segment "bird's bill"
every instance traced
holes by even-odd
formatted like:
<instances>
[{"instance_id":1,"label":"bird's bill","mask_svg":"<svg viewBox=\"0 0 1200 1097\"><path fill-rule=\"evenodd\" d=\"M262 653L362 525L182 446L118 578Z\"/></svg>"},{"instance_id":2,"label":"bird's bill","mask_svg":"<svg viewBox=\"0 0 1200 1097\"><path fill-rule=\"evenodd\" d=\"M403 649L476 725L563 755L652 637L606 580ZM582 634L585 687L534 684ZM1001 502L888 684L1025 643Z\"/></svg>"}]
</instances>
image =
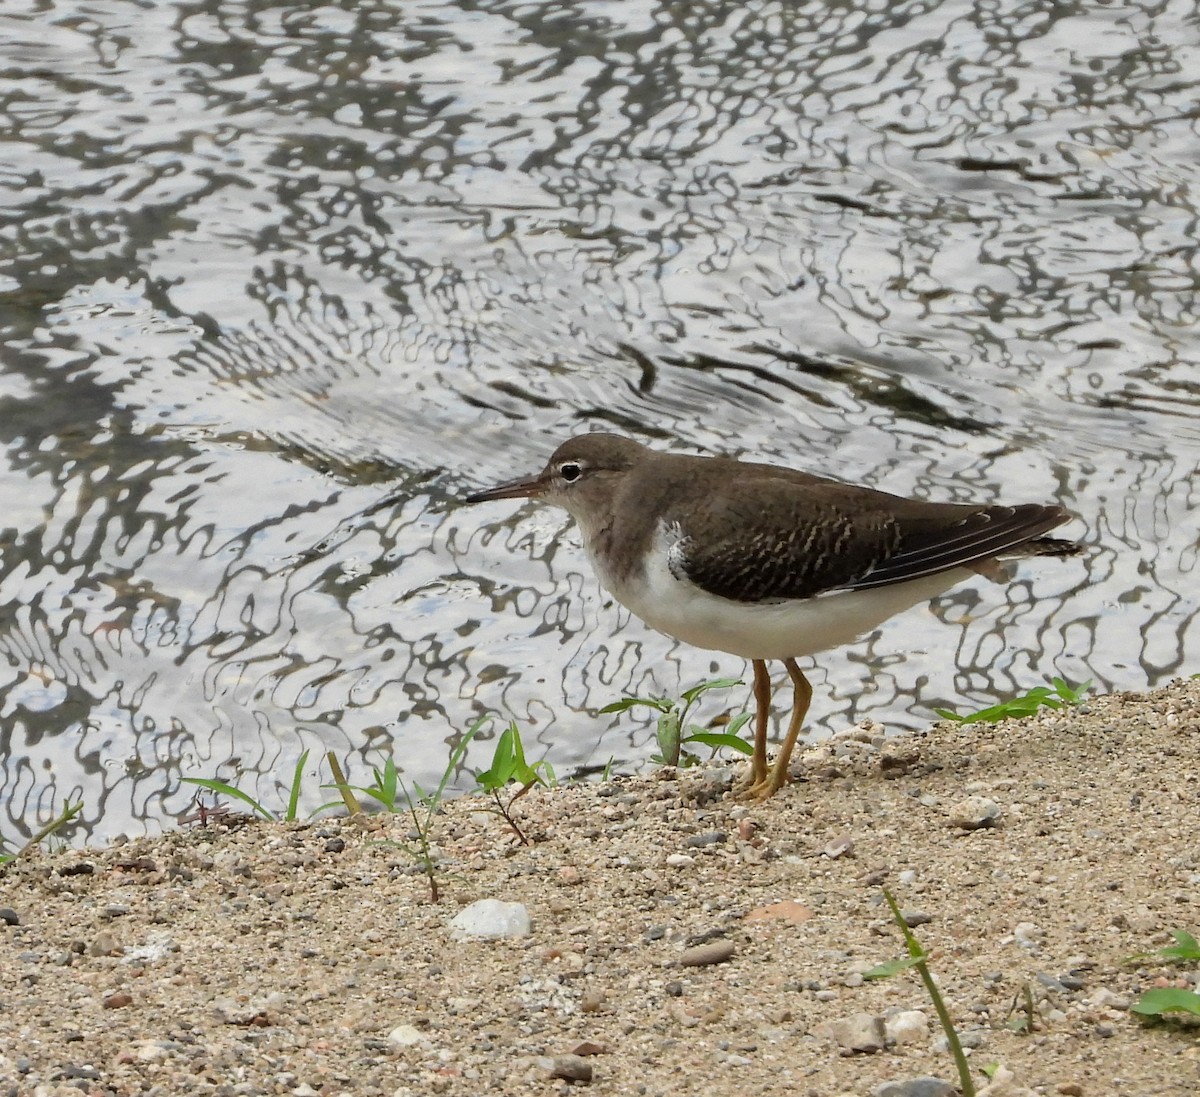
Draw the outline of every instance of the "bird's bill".
<instances>
[{"instance_id":1,"label":"bird's bill","mask_svg":"<svg viewBox=\"0 0 1200 1097\"><path fill-rule=\"evenodd\" d=\"M471 504L495 500L519 498L535 498L545 493L549 483L542 473L506 482L466 497L466 503Z\"/></svg>"}]
</instances>

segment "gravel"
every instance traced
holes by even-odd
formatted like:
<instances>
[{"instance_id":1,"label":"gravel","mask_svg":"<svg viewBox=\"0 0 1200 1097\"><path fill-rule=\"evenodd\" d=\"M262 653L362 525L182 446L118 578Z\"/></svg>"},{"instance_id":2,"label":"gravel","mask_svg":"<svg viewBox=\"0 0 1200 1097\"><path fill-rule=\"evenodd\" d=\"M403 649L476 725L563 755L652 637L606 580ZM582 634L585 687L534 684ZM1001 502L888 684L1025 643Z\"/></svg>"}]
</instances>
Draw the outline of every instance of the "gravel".
<instances>
[{"instance_id":1,"label":"gravel","mask_svg":"<svg viewBox=\"0 0 1200 1097\"><path fill-rule=\"evenodd\" d=\"M881 981L863 975L905 951L880 892L887 885L910 916L976 1067L1003 1066L1001 1093L1182 1097L1200 1092L1200 1032L1195 1024L1145 1026L1128 1007L1150 986L1197 985L1197 970L1153 957L1175 928L1200 930L1200 680L1141 695L1119 694L1018 722L933 728L873 750L874 729L858 729L802 752L801 780L761 806L728 797L730 769L662 770L608 785L531 791L517 806L523 829L540 840L522 847L476 802L456 800L433 822L441 869L439 904L398 845L411 821L381 816L278 825L224 817L214 824L102 849L26 856L0 873L0 1097L292 1095L296 1097L594 1093L809 1096L931 1092L957 1077L921 982L911 970ZM522 905L530 931L520 937L455 939L454 916L479 899ZM871 1051L836 1023L856 1018ZM957 808L972 797L995 806L970 814Z\"/></svg>"}]
</instances>

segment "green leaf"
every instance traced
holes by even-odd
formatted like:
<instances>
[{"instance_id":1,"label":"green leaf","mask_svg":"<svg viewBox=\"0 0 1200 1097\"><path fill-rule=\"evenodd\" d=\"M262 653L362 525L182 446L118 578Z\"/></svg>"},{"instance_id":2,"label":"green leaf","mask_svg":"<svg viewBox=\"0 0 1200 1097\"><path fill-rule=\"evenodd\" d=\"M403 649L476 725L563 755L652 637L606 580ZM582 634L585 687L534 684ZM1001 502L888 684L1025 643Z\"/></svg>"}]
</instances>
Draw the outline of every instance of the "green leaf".
<instances>
[{"instance_id":1,"label":"green leaf","mask_svg":"<svg viewBox=\"0 0 1200 1097\"><path fill-rule=\"evenodd\" d=\"M298 803L301 793L303 769L309 757L309 751L305 750L301 755L294 769L287 809L285 817L286 821L295 821L297 817Z\"/></svg>"},{"instance_id":2,"label":"green leaf","mask_svg":"<svg viewBox=\"0 0 1200 1097\"><path fill-rule=\"evenodd\" d=\"M1200 960L1200 944L1195 937L1183 930L1175 930L1171 933L1177 944L1173 946L1166 946L1158 951L1158 955L1164 958L1175 960L1188 961Z\"/></svg>"},{"instance_id":3,"label":"green leaf","mask_svg":"<svg viewBox=\"0 0 1200 1097\"><path fill-rule=\"evenodd\" d=\"M747 741L739 736L725 732L712 732L700 730L696 730L683 739L683 743L688 745L693 744L710 747L715 751L724 748L730 749L746 755L752 754L753 748Z\"/></svg>"},{"instance_id":4,"label":"green leaf","mask_svg":"<svg viewBox=\"0 0 1200 1097\"><path fill-rule=\"evenodd\" d=\"M751 720L753 714L748 712L740 714L732 719L724 729L725 734L736 735L740 732L741 728Z\"/></svg>"},{"instance_id":5,"label":"green leaf","mask_svg":"<svg viewBox=\"0 0 1200 1097\"><path fill-rule=\"evenodd\" d=\"M1032 715L1045 706L1059 711L1066 706L1076 704L1091 686L1091 679L1074 688L1064 680L1056 677L1051 680L1053 686L1036 686L1026 693L969 714L961 714L945 709L934 709L935 714L941 718L964 724L984 722L992 723L1007 719Z\"/></svg>"},{"instance_id":6,"label":"green leaf","mask_svg":"<svg viewBox=\"0 0 1200 1097\"><path fill-rule=\"evenodd\" d=\"M494 751L491 767L477 775L476 780L481 790L494 794L511 782L515 782L523 786L545 783L541 773L546 772L553 780L553 771L547 762L542 761L531 766L527 762L519 730L514 722L501 734Z\"/></svg>"},{"instance_id":7,"label":"green leaf","mask_svg":"<svg viewBox=\"0 0 1200 1097\"><path fill-rule=\"evenodd\" d=\"M690 705L704 693L716 689L726 689L744 684L741 679L733 678L719 678L702 682L682 692L681 698Z\"/></svg>"},{"instance_id":8,"label":"green leaf","mask_svg":"<svg viewBox=\"0 0 1200 1097\"><path fill-rule=\"evenodd\" d=\"M663 764L673 766L678 764L679 760L681 744L681 731L678 711L672 710L663 714L658 720L656 730L656 739Z\"/></svg>"},{"instance_id":9,"label":"green leaf","mask_svg":"<svg viewBox=\"0 0 1200 1097\"><path fill-rule=\"evenodd\" d=\"M661 712L668 712L674 707L672 702L665 698L645 698L633 696L627 696L623 699L605 706L599 710L600 714L620 713L628 711L637 706L644 706L651 707Z\"/></svg>"},{"instance_id":10,"label":"green leaf","mask_svg":"<svg viewBox=\"0 0 1200 1097\"><path fill-rule=\"evenodd\" d=\"M234 798L247 804L256 812L268 820L275 819L274 815L251 796L239 789L221 780L201 778L183 778L183 783L190 783L228 797Z\"/></svg>"},{"instance_id":11,"label":"green leaf","mask_svg":"<svg viewBox=\"0 0 1200 1097\"><path fill-rule=\"evenodd\" d=\"M1181 988L1158 988L1147 991L1130 1007L1132 1011L1149 1016L1156 1016L1171 1012L1182 1012L1200 1016L1200 994Z\"/></svg>"},{"instance_id":12,"label":"green leaf","mask_svg":"<svg viewBox=\"0 0 1200 1097\"><path fill-rule=\"evenodd\" d=\"M924 962L927 957L922 956L906 956L882 963L863 973L863 979L881 979L890 977L907 970L911 969Z\"/></svg>"}]
</instances>

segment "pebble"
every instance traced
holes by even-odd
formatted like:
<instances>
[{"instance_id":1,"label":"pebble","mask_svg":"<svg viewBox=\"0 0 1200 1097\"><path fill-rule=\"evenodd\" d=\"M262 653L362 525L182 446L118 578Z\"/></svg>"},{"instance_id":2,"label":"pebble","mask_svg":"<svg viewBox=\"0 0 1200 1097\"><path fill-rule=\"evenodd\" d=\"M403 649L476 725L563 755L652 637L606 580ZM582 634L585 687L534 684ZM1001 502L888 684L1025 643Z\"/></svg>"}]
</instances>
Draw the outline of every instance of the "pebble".
<instances>
[{"instance_id":1,"label":"pebble","mask_svg":"<svg viewBox=\"0 0 1200 1097\"><path fill-rule=\"evenodd\" d=\"M683 840L682 845L687 848L700 848L727 842L728 835L721 831L712 831L699 834L691 835Z\"/></svg>"},{"instance_id":2,"label":"pebble","mask_svg":"<svg viewBox=\"0 0 1200 1097\"><path fill-rule=\"evenodd\" d=\"M949 808L948 819L951 826L967 830L976 830L996 826L1002 815L1001 807L993 800L980 796L969 796L957 802Z\"/></svg>"},{"instance_id":3,"label":"pebble","mask_svg":"<svg viewBox=\"0 0 1200 1097\"><path fill-rule=\"evenodd\" d=\"M1035 923L1029 922L1020 922L1014 928L1013 938L1020 947L1032 950L1038 948L1041 941L1045 936L1045 931Z\"/></svg>"},{"instance_id":4,"label":"pebble","mask_svg":"<svg viewBox=\"0 0 1200 1097\"><path fill-rule=\"evenodd\" d=\"M959 1042L964 1049L978 1049L983 1047L986 1041L986 1031L981 1029L972 1029L958 1032ZM949 1045L947 1038L943 1035L937 1038L933 1045L933 1050L940 1054L948 1051Z\"/></svg>"},{"instance_id":5,"label":"pebble","mask_svg":"<svg viewBox=\"0 0 1200 1097\"><path fill-rule=\"evenodd\" d=\"M416 1045L422 1042L424 1038L421 1032L414 1026L410 1024L401 1024L390 1030L387 1038L390 1043L398 1047L408 1047Z\"/></svg>"},{"instance_id":6,"label":"pebble","mask_svg":"<svg viewBox=\"0 0 1200 1097\"><path fill-rule=\"evenodd\" d=\"M470 937L494 939L523 936L530 934L531 926L528 910L522 903L511 903L493 899L483 899L470 904L459 911L450 924L453 937L458 940Z\"/></svg>"},{"instance_id":7,"label":"pebble","mask_svg":"<svg viewBox=\"0 0 1200 1097\"><path fill-rule=\"evenodd\" d=\"M681 966L688 967L708 966L725 962L733 958L736 951L734 943L726 939L713 940L687 949L680 955L678 962Z\"/></svg>"},{"instance_id":8,"label":"pebble","mask_svg":"<svg viewBox=\"0 0 1200 1097\"><path fill-rule=\"evenodd\" d=\"M926 1040L928 1034L928 1019L921 1010L904 1010L885 1018L885 1034L889 1044L900 1045Z\"/></svg>"},{"instance_id":9,"label":"pebble","mask_svg":"<svg viewBox=\"0 0 1200 1097\"><path fill-rule=\"evenodd\" d=\"M977 1097L1038 1097L1031 1090L1015 1085L1015 1073L1003 1066L999 1066L992 1076L989 1084L977 1091Z\"/></svg>"},{"instance_id":10,"label":"pebble","mask_svg":"<svg viewBox=\"0 0 1200 1097\"><path fill-rule=\"evenodd\" d=\"M852 837L846 832L830 840L823 848L823 854L830 859L835 859L854 853L854 843Z\"/></svg>"},{"instance_id":11,"label":"pebble","mask_svg":"<svg viewBox=\"0 0 1200 1097\"><path fill-rule=\"evenodd\" d=\"M0 907L0 922L12 926L16 926L20 925L20 917L14 909L9 907Z\"/></svg>"},{"instance_id":12,"label":"pebble","mask_svg":"<svg viewBox=\"0 0 1200 1097\"><path fill-rule=\"evenodd\" d=\"M108 1009L115 1009L127 1007L132 1004L133 1000L132 996L127 992L119 991L105 997L102 1002L103 1008Z\"/></svg>"},{"instance_id":13,"label":"pebble","mask_svg":"<svg viewBox=\"0 0 1200 1097\"><path fill-rule=\"evenodd\" d=\"M1120 995L1104 987L1100 987L1093 991L1089 999L1089 1004L1095 1008L1125 1011L1130 1008L1130 998Z\"/></svg>"},{"instance_id":14,"label":"pebble","mask_svg":"<svg viewBox=\"0 0 1200 1097\"><path fill-rule=\"evenodd\" d=\"M816 1029L817 1034L833 1039L839 1047L848 1052L872 1053L882 1050L886 1045L886 1037L883 1019L878 1016L866 1013L858 1013L819 1025Z\"/></svg>"},{"instance_id":15,"label":"pebble","mask_svg":"<svg viewBox=\"0 0 1200 1097\"><path fill-rule=\"evenodd\" d=\"M953 1086L939 1078L931 1076L919 1076L911 1079L885 1082L871 1090L871 1097L956 1097L958 1090Z\"/></svg>"},{"instance_id":16,"label":"pebble","mask_svg":"<svg viewBox=\"0 0 1200 1097\"><path fill-rule=\"evenodd\" d=\"M915 910L901 911L901 918L908 927L912 928L932 922L932 915L923 911Z\"/></svg>"},{"instance_id":17,"label":"pebble","mask_svg":"<svg viewBox=\"0 0 1200 1097\"><path fill-rule=\"evenodd\" d=\"M120 950L113 935L107 932L100 932L87 947L87 954L94 957L101 957L113 955Z\"/></svg>"},{"instance_id":18,"label":"pebble","mask_svg":"<svg viewBox=\"0 0 1200 1097\"><path fill-rule=\"evenodd\" d=\"M572 1082L591 1083L593 1076L592 1065L579 1055L568 1054L554 1057L551 1061L548 1069L551 1077L564 1079Z\"/></svg>"}]
</instances>

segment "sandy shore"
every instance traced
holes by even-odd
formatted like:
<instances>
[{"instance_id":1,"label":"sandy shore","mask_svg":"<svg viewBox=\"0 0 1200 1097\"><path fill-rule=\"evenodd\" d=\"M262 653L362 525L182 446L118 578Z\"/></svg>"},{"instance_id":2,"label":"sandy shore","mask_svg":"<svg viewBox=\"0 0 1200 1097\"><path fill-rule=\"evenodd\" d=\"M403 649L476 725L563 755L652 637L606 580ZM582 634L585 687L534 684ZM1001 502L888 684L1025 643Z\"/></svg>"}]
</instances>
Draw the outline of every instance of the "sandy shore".
<instances>
[{"instance_id":1,"label":"sandy shore","mask_svg":"<svg viewBox=\"0 0 1200 1097\"><path fill-rule=\"evenodd\" d=\"M434 822L442 900L431 904L426 880L400 845L409 826L403 817L316 820L303 825L219 823L111 848L22 857L0 880L0 1095L540 1094L587 1086L597 1094L864 1095L891 1080L909 1097L938 1091L918 1076L957 1080L926 994L914 973L868 982L862 973L904 949L882 901L881 884L893 889L926 947L982 1088L985 1067L1003 1066L1013 1078L990 1093L1185 1097L1200 1093L1200 1027L1142 1023L1127 1007L1152 985L1199 985L1197 968L1129 957L1168 944L1170 929L1200 930L1200 680L1148 694L1101 697L1070 711L996 725L948 726L889 741L860 729L801 753L796 783L762 806L729 798L727 770L711 768L530 793L518 813L533 843L522 847L478 801L456 801ZM485 898L524 905L530 933L502 940L455 939L449 923L466 904ZM838 1025L860 1013L858 1038ZM994 824L971 830L963 824L992 815ZM879 1049L850 1051L853 1039Z\"/></svg>"}]
</instances>

